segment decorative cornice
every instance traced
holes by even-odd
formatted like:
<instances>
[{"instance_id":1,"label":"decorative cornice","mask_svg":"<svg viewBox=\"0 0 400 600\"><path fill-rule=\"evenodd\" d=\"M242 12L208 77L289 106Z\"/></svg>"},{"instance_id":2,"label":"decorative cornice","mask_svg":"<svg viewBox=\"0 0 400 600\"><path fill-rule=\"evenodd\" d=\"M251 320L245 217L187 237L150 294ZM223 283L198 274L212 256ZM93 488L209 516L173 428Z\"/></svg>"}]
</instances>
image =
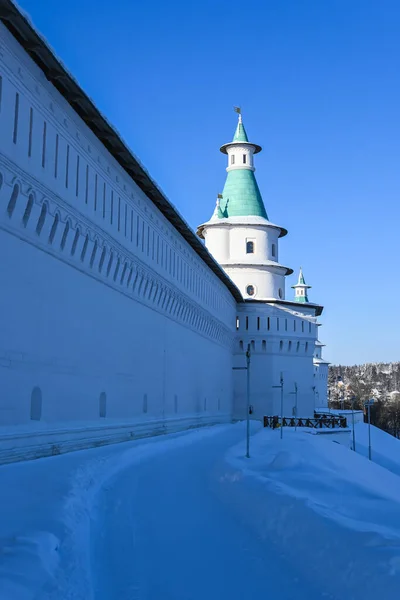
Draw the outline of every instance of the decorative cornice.
<instances>
[{"instance_id":1,"label":"decorative cornice","mask_svg":"<svg viewBox=\"0 0 400 600\"><path fill-rule=\"evenodd\" d=\"M233 347L234 332L174 285L152 269L110 235L97 226L60 198L26 173L22 174L8 159L0 155L0 204L3 208L0 214L0 228L14 235L98 281L195 331L200 334L224 346ZM33 222L34 216L24 225L22 217L30 199L33 199L32 206L40 207L40 212L44 211L45 219L40 235L36 234L37 221ZM15 208L7 212L14 185L20 186ZM60 244L66 229L69 243ZM52 242L48 233L55 227ZM103 263L99 265L103 256Z\"/></svg>"}]
</instances>

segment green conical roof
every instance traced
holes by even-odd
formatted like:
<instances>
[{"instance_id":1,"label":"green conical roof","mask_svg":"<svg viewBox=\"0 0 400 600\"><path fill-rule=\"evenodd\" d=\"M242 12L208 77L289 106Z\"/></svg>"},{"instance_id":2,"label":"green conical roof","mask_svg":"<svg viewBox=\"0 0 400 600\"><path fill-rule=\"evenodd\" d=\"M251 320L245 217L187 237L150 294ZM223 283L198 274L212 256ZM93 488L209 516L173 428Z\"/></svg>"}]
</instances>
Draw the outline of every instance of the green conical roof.
<instances>
[{"instance_id":1,"label":"green conical roof","mask_svg":"<svg viewBox=\"0 0 400 600\"><path fill-rule=\"evenodd\" d=\"M248 139L246 131L242 122L240 121L239 121L232 141L235 142L248 142Z\"/></svg>"},{"instance_id":2,"label":"green conical roof","mask_svg":"<svg viewBox=\"0 0 400 600\"><path fill-rule=\"evenodd\" d=\"M246 163L236 164L234 168L228 168L227 176L220 204L220 209L217 213L218 218L227 218L237 216L257 216L262 217L268 220L268 218L256 179L254 173L254 168ZM223 145L221 148L222 153L228 154L228 149L237 144L240 148L241 143L248 145L254 154L258 153L262 148L257 144L249 143L246 131L242 122L241 114L239 116L238 122L232 142Z\"/></svg>"},{"instance_id":3,"label":"green conical roof","mask_svg":"<svg viewBox=\"0 0 400 600\"><path fill-rule=\"evenodd\" d=\"M268 218L260 192L253 170L247 169L235 169L228 172L224 188L222 194L223 197L220 203L220 211L218 214L219 218L228 218L234 216L258 216Z\"/></svg>"}]
</instances>

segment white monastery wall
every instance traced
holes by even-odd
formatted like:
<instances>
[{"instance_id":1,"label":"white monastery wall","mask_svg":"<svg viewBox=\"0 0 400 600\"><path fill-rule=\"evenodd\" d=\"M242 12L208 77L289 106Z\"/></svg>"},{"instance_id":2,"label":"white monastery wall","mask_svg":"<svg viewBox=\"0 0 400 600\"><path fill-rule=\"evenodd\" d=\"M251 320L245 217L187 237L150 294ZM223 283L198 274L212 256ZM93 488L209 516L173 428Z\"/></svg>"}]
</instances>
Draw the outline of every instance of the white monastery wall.
<instances>
[{"instance_id":1,"label":"white monastery wall","mask_svg":"<svg viewBox=\"0 0 400 600\"><path fill-rule=\"evenodd\" d=\"M105 423L110 419L123 421L205 416L209 423L230 418L232 398L232 355L236 302L225 285L134 182L0 22L0 236L2 292L0 296L0 375L2 391L0 399L0 426L31 425L31 410L43 421L56 425L89 419Z\"/></svg>"},{"instance_id":2,"label":"white monastery wall","mask_svg":"<svg viewBox=\"0 0 400 600\"><path fill-rule=\"evenodd\" d=\"M328 407L328 375L329 367L328 363L321 363L314 366L314 378L316 389L316 406L321 407Z\"/></svg>"},{"instance_id":3,"label":"white monastery wall","mask_svg":"<svg viewBox=\"0 0 400 600\"><path fill-rule=\"evenodd\" d=\"M298 416L304 417L313 416L315 403L314 370L312 362L317 334L317 326L314 318L303 318L276 306L257 304L251 305L243 305L238 308L237 327L237 341L235 355L235 366L246 366L245 354L249 343L251 348L250 379L250 397L254 410L253 417L259 420L264 416L280 415L280 389L271 387L280 385L281 372L284 380L283 416L292 417L295 404L295 382L298 390ZM246 371L235 370L235 387L234 414L236 418L243 418L246 408Z\"/></svg>"}]
</instances>

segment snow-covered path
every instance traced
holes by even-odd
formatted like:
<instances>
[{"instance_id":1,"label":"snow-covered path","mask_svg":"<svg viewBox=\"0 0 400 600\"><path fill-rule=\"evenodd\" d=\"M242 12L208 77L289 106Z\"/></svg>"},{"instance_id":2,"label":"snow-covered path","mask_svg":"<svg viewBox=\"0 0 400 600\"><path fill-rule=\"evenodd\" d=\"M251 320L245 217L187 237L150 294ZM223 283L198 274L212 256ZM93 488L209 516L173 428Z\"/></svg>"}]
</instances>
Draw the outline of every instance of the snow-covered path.
<instances>
[{"instance_id":1,"label":"snow-covered path","mask_svg":"<svg viewBox=\"0 0 400 600\"><path fill-rule=\"evenodd\" d=\"M221 458L228 448L243 438L243 427L229 427L221 433L201 439L193 444L178 448L173 445L163 453L131 466L114 478L100 494L91 533L92 548L91 557L92 583L96 600L205 600L241 600L260 596L285 600L322 598L322 595L312 590L310 583L302 580L277 552L273 545L261 539L239 519L229 503L222 501L218 494L218 479L221 474Z\"/></svg>"},{"instance_id":2,"label":"snow-covered path","mask_svg":"<svg viewBox=\"0 0 400 600\"><path fill-rule=\"evenodd\" d=\"M400 480L398 475L323 437L288 430L281 441L278 431L264 430L254 422L250 461L244 457L245 423L211 427L72 453L51 458L3 466L0 470L0 600L243 600L261 597L283 600L355 600L398 599L400 582ZM399 448L391 446L391 462L400 464Z\"/></svg>"}]
</instances>

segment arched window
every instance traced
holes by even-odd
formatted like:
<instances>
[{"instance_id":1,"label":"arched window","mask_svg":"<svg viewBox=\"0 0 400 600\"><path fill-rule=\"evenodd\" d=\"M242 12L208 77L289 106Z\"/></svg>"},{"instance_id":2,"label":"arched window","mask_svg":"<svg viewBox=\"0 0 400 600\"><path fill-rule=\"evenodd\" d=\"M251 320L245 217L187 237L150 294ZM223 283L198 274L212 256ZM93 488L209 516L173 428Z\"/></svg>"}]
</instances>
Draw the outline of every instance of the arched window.
<instances>
[{"instance_id":1,"label":"arched window","mask_svg":"<svg viewBox=\"0 0 400 600\"><path fill-rule=\"evenodd\" d=\"M47 213L47 204L43 203L41 211L36 228L36 231L37 235L40 235L44 225Z\"/></svg>"},{"instance_id":2,"label":"arched window","mask_svg":"<svg viewBox=\"0 0 400 600\"><path fill-rule=\"evenodd\" d=\"M84 262L86 254L89 241L89 235L87 234L85 238L85 240L81 253L80 261Z\"/></svg>"},{"instance_id":3,"label":"arched window","mask_svg":"<svg viewBox=\"0 0 400 600\"><path fill-rule=\"evenodd\" d=\"M292 347L292 343L290 340L288 343L288 351L291 352Z\"/></svg>"},{"instance_id":4,"label":"arched window","mask_svg":"<svg viewBox=\"0 0 400 600\"><path fill-rule=\"evenodd\" d=\"M120 267L120 259L118 259L117 262L116 267L114 273L113 280L116 281Z\"/></svg>"},{"instance_id":5,"label":"arched window","mask_svg":"<svg viewBox=\"0 0 400 600\"><path fill-rule=\"evenodd\" d=\"M272 250L271 252L273 257L276 257L276 245L274 244L272 244Z\"/></svg>"},{"instance_id":6,"label":"arched window","mask_svg":"<svg viewBox=\"0 0 400 600\"><path fill-rule=\"evenodd\" d=\"M246 252L247 254L254 253L254 241L247 241L246 244Z\"/></svg>"},{"instance_id":7,"label":"arched window","mask_svg":"<svg viewBox=\"0 0 400 600\"><path fill-rule=\"evenodd\" d=\"M305 345L305 351L307 354L308 350L308 342L306 342Z\"/></svg>"},{"instance_id":8,"label":"arched window","mask_svg":"<svg viewBox=\"0 0 400 600\"><path fill-rule=\"evenodd\" d=\"M28 200L25 210L22 220L23 226L26 227L28 223L31 213L33 206L34 201L33 196L34 195L30 194Z\"/></svg>"},{"instance_id":9,"label":"arched window","mask_svg":"<svg viewBox=\"0 0 400 600\"><path fill-rule=\"evenodd\" d=\"M126 261L125 263L122 272L120 282L122 286L124 283L124 281L128 267L128 263Z\"/></svg>"},{"instance_id":10,"label":"arched window","mask_svg":"<svg viewBox=\"0 0 400 600\"><path fill-rule=\"evenodd\" d=\"M42 393L40 387L34 387L31 394L31 403L30 416L31 420L40 420L42 412Z\"/></svg>"},{"instance_id":11,"label":"arched window","mask_svg":"<svg viewBox=\"0 0 400 600\"><path fill-rule=\"evenodd\" d=\"M280 299L284 298L283 297L283 292L281 288L279 288L278 293Z\"/></svg>"},{"instance_id":12,"label":"arched window","mask_svg":"<svg viewBox=\"0 0 400 600\"><path fill-rule=\"evenodd\" d=\"M79 228L77 228L75 234L73 242L71 249L71 255L74 256L80 236L80 232Z\"/></svg>"},{"instance_id":13,"label":"arched window","mask_svg":"<svg viewBox=\"0 0 400 600\"><path fill-rule=\"evenodd\" d=\"M107 269L107 277L109 276L111 269L113 261L113 254L111 251Z\"/></svg>"},{"instance_id":14,"label":"arched window","mask_svg":"<svg viewBox=\"0 0 400 600\"><path fill-rule=\"evenodd\" d=\"M100 394L99 401L99 414L100 418L105 418L106 416L106 394L107 393L103 392Z\"/></svg>"},{"instance_id":15,"label":"arched window","mask_svg":"<svg viewBox=\"0 0 400 600\"><path fill-rule=\"evenodd\" d=\"M267 320L267 330L270 330L270 317L268 317Z\"/></svg>"},{"instance_id":16,"label":"arched window","mask_svg":"<svg viewBox=\"0 0 400 600\"><path fill-rule=\"evenodd\" d=\"M49 243L52 244L56 233L59 221L59 215L57 214L56 213L53 223L49 236Z\"/></svg>"},{"instance_id":17,"label":"arched window","mask_svg":"<svg viewBox=\"0 0 400 600\"><path fill-rule=\"evenodd\" d=\"M262 349L265 353L266 349L266 340L262 340Z\"/></svg>"},{"instance_id":18,"label":"arched window","mask_svg":"<svg viewBox=\"0 0 400 600\"><path fill-rule=\"evenodd\" d=\"M283 341L282 340L280 341L279 350L282 351L283 349Z\"/></svg>"},{"instance_id":19,"label":"arched window","mask_svg":"<svg viewBox=\"0 0 400 600\"><path fill-rule=\"evenodd\" d=\"M304 321L302 321L302 332L304 332Z\"/></svg>"},{"instance_id":20,"label":"arched window","mask_svg":"<svg viewBox=\"0 0 400 600\"><path fill-rule=\"evenodd\" d=\"M102 253L101 256L99 263L99 273L101 273L104 263L106 255L106 247L103 247Z\"/></svg>"},{"instance_id":21,"label":"arched window","mask_svg":"<svg viewBox=\"0 0 400 600\"><path fill-rule=\"evenodd\" d=\"M7 212L9 217L11 217L15 209L17 200L19 193L19 188L18 184L15 184L13 188L13 189L10 200L7 207Z\"/></svg>"},{"instance_id":22,"label":"arched window","mask_svg":"<svg viewBox=\"0 0 400 600\"><path fill-rule=\"evenodd\" d=\"M69 222L68 220L65 225L64 231L63 234L60 245L61 249L63 250L65 247L69 231L70 227Z\"/></svg>"},{"instance_id":23,"label":"arched window","mask_svg":"<svg viewBox=\"0 0 400 600\"><path fill-rule=\"evenodd\" d=\"M300 347L300 342L298 341L296 345L296 352L298 352Z\"/></svg>"},{"instance_id":24,"label":"arched window","mask_svg":"<svg viewBox=\"0 0 400 600\"><path fill-rule=\"evenodd\" d=\"M90 267L92 268L94 263L97 251L98 245L98 243L96 239L95 241L91 255L90 262Z\"/></svg>"}]
</instances>

